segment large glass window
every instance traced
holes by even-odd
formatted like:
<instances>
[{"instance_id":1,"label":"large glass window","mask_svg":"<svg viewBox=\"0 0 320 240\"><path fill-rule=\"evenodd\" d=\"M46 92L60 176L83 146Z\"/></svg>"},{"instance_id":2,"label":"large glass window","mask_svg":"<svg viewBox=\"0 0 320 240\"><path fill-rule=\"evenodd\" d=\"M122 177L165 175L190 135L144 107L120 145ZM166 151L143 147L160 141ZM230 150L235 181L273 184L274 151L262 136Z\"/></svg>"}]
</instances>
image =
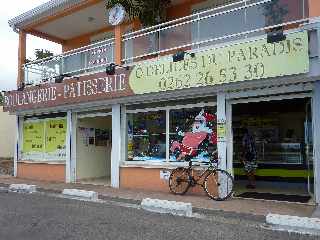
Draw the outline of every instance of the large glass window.
<instances>
[{"instance_id":1,"label":"large glass window","mask_svg":"<svg viewBox=\"0 0 320 240\"><path fill-rule=\"evenodd\" d=\"M216 117L215 112L216 112L214 107L197 107L188 109L184 108L170 111L170 134L169 132L170 138L169 137L170 147L170 161L177 161L181 160L186 156L192 156L194 161L208 161L211 153L208 150L211 145L211 151L216 148Z\"/></svg>"},{"instance_id":2,"label":"large glass window","mask_svg":"<svg viewBox=\"0 0 320 240\"><path fill-rule=\"evenodd\" d=\"M188 104L184 106L179 106L168 103L166 107L160 108L156 106L149 108L150 112L145 109L135 110L129 108L127 115L127 160L132 161L182 161L188 156L192 157L193 161L208 161L211 153L216 149L216 107L211 103ZM156 112L152 109L159 109Z\"/></svg>"},{"instance_id":3,"label":"large glass window","mask_svg":"<svg viewBox=\"0 0 320 240\"><path fill-rule=\"evenodd\" d=\"M138 113L131 113L127 115L128 127L128 160L153 161L162 161L166 159L166 111L152 111L154 112Z\"/></svg>"}]
</instances>

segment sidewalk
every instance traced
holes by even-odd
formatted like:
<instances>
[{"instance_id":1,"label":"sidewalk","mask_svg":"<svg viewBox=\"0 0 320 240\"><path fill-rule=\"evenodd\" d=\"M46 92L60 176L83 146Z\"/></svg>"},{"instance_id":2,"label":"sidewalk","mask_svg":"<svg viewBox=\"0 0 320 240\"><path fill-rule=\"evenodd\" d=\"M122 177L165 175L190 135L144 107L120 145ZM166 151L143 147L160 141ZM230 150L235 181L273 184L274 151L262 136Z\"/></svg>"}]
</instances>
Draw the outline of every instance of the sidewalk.
<instances>
[{"instance_id":1,"label":"sidewalk","mask_svg":"<svg viewBox=\"0 0 320 240\"><path fill-rule=\"evenodd\" d=\"M167 200L186 202L192 203L192 207L208 210L216 210L246 214L265 216L269 213L298 216L303 217L310 217L317 206L305 204L281 202L262 200L257 200L234 198L230 200L220 202L214 201L205 196L192 195L189 193L183 196L174 195L170 193L164 193L127 189L117 189L109 187L86 184L77 184L55 183L42 181L38 181L16 178L9 176L0 176L0 186L8 186L9 184L18 183L32 184L37 185L39 192L48 192L61 193L62 189L69 188L80 189L94 191L98 192L100 198L114 199L119 201L134 202L140 201L144 198L153 198Z\"/></svg>"}]
</instances>

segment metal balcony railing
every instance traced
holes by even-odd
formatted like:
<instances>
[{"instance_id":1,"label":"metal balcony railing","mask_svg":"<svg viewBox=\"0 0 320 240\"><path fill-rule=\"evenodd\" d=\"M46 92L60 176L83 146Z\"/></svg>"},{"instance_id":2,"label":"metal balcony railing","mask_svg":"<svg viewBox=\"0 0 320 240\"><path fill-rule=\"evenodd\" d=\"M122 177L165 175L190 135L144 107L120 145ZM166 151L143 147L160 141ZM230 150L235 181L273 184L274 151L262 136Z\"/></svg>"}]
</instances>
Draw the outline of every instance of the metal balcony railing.
<instances>
[{"instance_id":1,"label":"metal balcony railing","mask_svg":"<svg viewBox=\"0 0 320 240\"><path fill-rule=\"evenodd\" d=\"M223 43L240 39L262 35L274 28L279 27L283 27L284 29L296 27L300 24L308 21L308 0L243 0L201 12L196 12L191 15L137 31L125 34L123 38L124 51L122 60L124 64L142 60L151 57L164 55L178 49L189 50L215 44Z\"/></svg>"},{"instance_id":2,"label":"metal balcony railing","mask_svg":"<svg viewBox=\"0 0 320 240\"><path fill-rule=\"evenodd\" d=\"M54 82L55 78L60 75L77 75L89 72L97 71L103 69L107 65L114 62L114 39L110 39L103 41L86 46L51 57L31 62L23 65L24 70L25 74L25 83L34 85L43 83L48 82Z\"/></svg>"}]
</instances>

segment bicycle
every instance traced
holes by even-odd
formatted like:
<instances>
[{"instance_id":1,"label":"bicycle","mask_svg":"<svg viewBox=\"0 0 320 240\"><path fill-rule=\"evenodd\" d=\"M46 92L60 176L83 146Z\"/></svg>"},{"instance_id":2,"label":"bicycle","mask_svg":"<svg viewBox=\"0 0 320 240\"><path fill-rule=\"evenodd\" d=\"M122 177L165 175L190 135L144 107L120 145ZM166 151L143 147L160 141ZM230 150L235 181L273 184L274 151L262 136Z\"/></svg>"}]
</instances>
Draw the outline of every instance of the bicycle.
<instances>
[{"instance_id":1,"label":"bicycle","mask_svg":"<svg viewBox=\"0 0 320 240\"><path fill-rule=\"evenodd\" d=\"M208 167L200 175L199 174L197 180L194 176L194 171L192 163L192 157L186 155L185 160L189 162L189 167L179 167L173 170L170 175L169 180L169 187L171 192L175 194L182 195L188 191L190 187L194 187L198 185L202 186L207 195L212 199L218 201L222 201L227 199L231 197L233 190L234 179L227 171L217 168L218 163L218 159L211 157L208 163ZM205 179L200 183L203 178Z\"/></svg>"}]
</instances>

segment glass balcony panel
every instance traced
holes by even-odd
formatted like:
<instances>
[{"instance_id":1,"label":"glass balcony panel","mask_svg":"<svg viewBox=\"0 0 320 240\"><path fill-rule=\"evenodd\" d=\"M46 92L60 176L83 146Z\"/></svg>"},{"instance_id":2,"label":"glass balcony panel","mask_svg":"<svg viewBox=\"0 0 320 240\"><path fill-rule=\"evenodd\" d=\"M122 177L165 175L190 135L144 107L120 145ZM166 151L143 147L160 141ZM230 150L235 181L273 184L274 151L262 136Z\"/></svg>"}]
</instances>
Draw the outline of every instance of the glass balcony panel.
<instances>
[{"instance_id":1,"label":"glass balcony panel","mask_svg":"<svg viewBox=\"0 0 320 240\"><path fill-rule=\"evenodd\" d=\"M251 30L269 27L280 24L292 22L303 19L307 17L306 13L308 8L306 0L273 0L273 1L253 6L247 8L246 13L246 30ZM261 1L256 0L248 1L248 5L256 3ZM290 28L290 27L290 25L285 27L285 29ZM298 26L293 24L291 27L295 27Z\"/></svg>"},{"instance_id":2,"label":"glass balcony panel","mask_svg":"<svg viewBox=\"0 0 320 240\"><path fill-rule=\"evenodd\" d=\"M162 29L158 35L158 36L160 40L160 49L158 50L162 51L167 49L171 49L176 47L179 46L187 45L192 43L192 28L193 24L191 23L187 23L182 25Z\"/></svg>"},{"instance_id":3,"label":"glass balcony panel","mask_svg":"<svg viewBox=\"0 0 320 240\"><path fill-rule=\"evenodd\" d=\"M221 43L228 42L234 40L239 39L239 37L225 38L226 36L243 32L246 28L245 23L245 9L240 9L235 11L231 10L228 13L228 9L223 9L223 13L219 14L220 13L215 13L209 12L211 13L202 14L199 21L194 22L193 33L193 37L192 41L196 42L208 41L208 42L200 45L200 46L204 46ZM215 40L213 41L209 41L207 40Z\"/></svg>"},{"instance_id":4,"label":"glass balcony panel","mask_svg":"<svg viewBox=\"0 0 320 240\"><path fill-rule=\"evenodd\" d=\"M146 55L146 56L154 54L158 51L159 47L159 41L158 32L150 32L152 33L145 31L147 32L142 32L138 34L137 34L135 38L130 38L134 36L135 35L130 35L127 37L132 39L124 39L124 47L126 48L125 55L125 59L132 58L137 58L131 60L136 61L140 61L139 56L143 56ZM129 62L131 61L126 61Z\"/></svg>"},{"instance_id":5,"label":"glass balcony panel","mask_svg":"<svg viewBox=\"0 0 320 240\"><path fill-rule=\"evenodd\" d=\"M83 53L85 65L88 70L86 71L96 71L104 69L106 64L114 62L114 47L112 43L112 45L103 43L99 43L99 44Z\"/></svg>"},{"instance_id":6,"label":"glass balcony panel","mask_svg":"<svg viewBox=\"0 0 320 240\"><path fill-rule=\"evenodd\" d=\"M67 56L63 58L63 73L69 73L71 72L77 74L77 73L81 73L81 69L85 68L85 62L86 54L84 53L79 53L81 54L76 54Z\"/></svg>"},{"instance_id":7,"label":"glass balcony panel","mask_svg":"<svg viewBox=\"0 0 320 240\"><path fill-rule=\"evenodd\" d=\"M44 60L43 62L39 62L27 64L25 68L25 72L26 82L28 84L33 84L31 83L38 84L44 82L50 82L53 77L59 75L61 71L61 59L58 57L53 57L50 59Z\"/></svg>"},{"instance_id":8,"label":"glass balcony panel","mask_svg":"<svg viewBox=\"0 0 320 240\"><path fill-rule=\"evenodd\" d=\"M46 82L50 82L54 81L54 77L63 74L77 75L86 72L98 71L103 70L108 63L114 62L114 44L112 40L107 42L103 42L85 47L66 53L46 59L41 62L37 61L26 64L24 67L26 83L31 84L37 84Z\"/></svg>"}]
</instances>

